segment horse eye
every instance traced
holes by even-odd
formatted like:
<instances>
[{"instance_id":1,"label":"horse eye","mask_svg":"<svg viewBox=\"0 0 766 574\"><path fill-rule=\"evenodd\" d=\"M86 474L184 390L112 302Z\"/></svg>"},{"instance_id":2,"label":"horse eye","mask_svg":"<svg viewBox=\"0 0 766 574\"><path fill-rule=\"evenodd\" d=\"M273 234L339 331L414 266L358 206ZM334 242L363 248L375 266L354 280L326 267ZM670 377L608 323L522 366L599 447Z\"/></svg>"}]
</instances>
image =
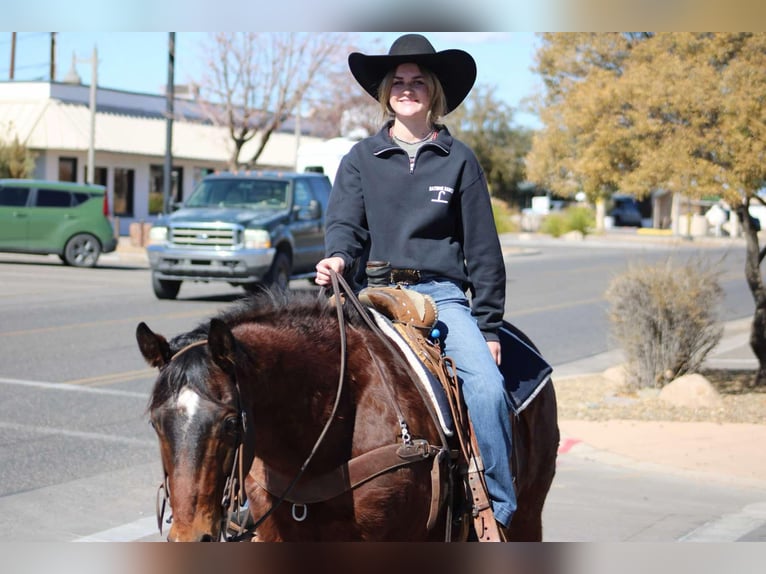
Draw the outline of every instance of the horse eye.
<instances>
[{"instance_id":1,"label":"horse eye","mask_svg":"<svg viewBox=\"0 0 766 574\"><path fill-rule=\"evenodd\" d=\"M225 418L223 427L224 431L228 434L234 434L238 431L240 426L239 419L236 415Z\"/></svg>"}]
</instances>

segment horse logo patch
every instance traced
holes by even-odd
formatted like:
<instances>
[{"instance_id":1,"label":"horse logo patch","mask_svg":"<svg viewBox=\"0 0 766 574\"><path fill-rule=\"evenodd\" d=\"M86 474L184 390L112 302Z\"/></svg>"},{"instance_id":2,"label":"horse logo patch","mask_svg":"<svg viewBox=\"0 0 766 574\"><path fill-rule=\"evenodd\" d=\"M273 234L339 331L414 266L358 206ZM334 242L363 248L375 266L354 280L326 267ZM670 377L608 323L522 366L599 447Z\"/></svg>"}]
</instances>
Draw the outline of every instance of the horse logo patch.
<instances>
[{"instance_id":1,"label":"horse logo patch","mask_svg":"<svg viewBox=\"0 0 766 574\"><path fill-rule=\"evenodd\" d=\"M438 185L429 186L429 191L432 195L431 202L438 203L448 204L453 193L454 189L450 187Z\"/></svg>"}]
</instances>

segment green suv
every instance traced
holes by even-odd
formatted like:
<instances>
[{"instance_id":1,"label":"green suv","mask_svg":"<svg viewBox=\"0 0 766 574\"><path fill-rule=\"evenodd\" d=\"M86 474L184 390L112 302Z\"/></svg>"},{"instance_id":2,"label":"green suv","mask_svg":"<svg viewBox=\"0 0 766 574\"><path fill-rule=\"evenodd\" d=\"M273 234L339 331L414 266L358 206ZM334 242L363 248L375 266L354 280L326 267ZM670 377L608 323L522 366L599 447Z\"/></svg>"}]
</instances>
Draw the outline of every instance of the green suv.
<instances>
[{"instance_id":1,"label":"green suv","mask_svg":"<svg viewBox=\"0 0 766 574\"><path fill-rule=\"evenodd\" d=\"M103 186L87 185L64 182L12 179L0 179L0 251L45 254L57 254L65 264L81 267L94 267L101 253L115 251L117 243L108 215L109 211L106 191Z\"/></svg>"}]
</instances>

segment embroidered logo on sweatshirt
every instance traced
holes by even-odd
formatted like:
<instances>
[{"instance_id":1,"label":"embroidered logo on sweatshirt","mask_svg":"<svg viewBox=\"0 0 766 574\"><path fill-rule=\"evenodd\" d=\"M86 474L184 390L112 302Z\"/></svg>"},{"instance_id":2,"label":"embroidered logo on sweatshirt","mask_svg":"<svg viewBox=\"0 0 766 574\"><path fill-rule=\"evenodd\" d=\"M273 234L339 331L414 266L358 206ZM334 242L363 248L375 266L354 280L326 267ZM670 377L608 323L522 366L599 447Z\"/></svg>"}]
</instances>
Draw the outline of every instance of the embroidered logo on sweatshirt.
<instances>
[{"instance_id":1,"label":"embroidered logo on sweatshirt","mask_svg":"<svg viewBox=\"0 0 766 574\"><path fill-rule=\"evenodd\" d=\"M435 185L433 186L429 186L429 191L432 195L431 202L438 203L448 204L453 193L454 189L450 187L446 186Z\"/></svg>"}]
</instances>

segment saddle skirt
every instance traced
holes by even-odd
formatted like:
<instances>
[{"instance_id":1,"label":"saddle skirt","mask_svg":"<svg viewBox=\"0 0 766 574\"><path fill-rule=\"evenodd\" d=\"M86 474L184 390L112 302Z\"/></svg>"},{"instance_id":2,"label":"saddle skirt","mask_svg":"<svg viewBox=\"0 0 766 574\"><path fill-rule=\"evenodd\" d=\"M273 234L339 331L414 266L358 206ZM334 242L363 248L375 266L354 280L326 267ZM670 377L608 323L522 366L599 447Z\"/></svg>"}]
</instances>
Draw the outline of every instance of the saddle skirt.
<instances>
[{"instance_id":1,"label":"saddle skirt","mask_svg":"<svg viewBox=\"0 0 766 574\"><path fill-rule=\"evenodd\" d=\"M370 307L369 310L376 323L381 330L400 350L410 366L418 377L437 415L441 428L445 435L451 437L454 433L454 424L445 390L439 380L426 366L409 344L394 326L391 320L374 308Z\"/></svg>"},{"instance_id":2,"label":"saddle skirt","mask_svg":"<svg viewBox=\"0 0 766 574\"><path fill-rule=\"evenodd\" d=\"M440 415L443 430L451 437L452 426L443 424L452 419L443 386L422 357L428 355L422 347L429 343L425 341L438 319L438 311L432 298L414 291L397 286L368 288L361 291L358 298L368 308L375 311L376 322L404 353L426 389L430 389L431 400ZM523 333L507 321L503 321L499 334L501 349L501 364L499 368L503 376L513 412L518 415L528 406L550 380L553 369ZM404 325L414 328L417 334L404 329L406 336L392 324L392 319L400 327ZM386 322L386 329L381 323Z\"/></svg>"}]
</instances>

